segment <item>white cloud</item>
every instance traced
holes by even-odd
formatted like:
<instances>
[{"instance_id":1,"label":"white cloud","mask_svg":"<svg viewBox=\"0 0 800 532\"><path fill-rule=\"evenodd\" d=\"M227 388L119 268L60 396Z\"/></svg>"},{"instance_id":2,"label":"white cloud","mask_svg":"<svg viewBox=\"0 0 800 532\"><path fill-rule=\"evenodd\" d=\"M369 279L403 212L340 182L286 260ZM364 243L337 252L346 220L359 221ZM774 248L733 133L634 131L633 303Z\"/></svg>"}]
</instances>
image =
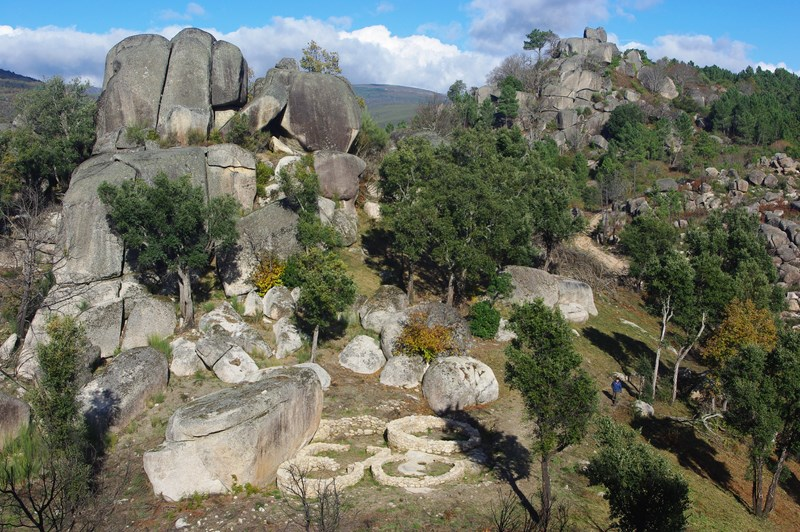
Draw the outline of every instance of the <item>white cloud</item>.
<instances>
[{"instance_id":1,"label":"white cloud","mask_svg":"<svg viewBox=\"0 0 800 532\"><path fill-rule=\"evenodd\" d=\"M192 15L197 16L201 16L205 15L205 9L200 5L191 1L187 6L186 13Z\"/></svg>"},{"instance_id":2,"label":"white cloud","mask_svg":"<svg viewBox=\"0 0 800 532\"><path fill-rule=\"evenodd\" d=\"M78 77L96 86L102 86L105 57L109 49L119 41L137 32L123 29L112 29L105 33L99 34L81 32L73 27L65 28L50 26L33 29L21 27L13 28L5 26L0 29L0 65L4 68L20 74L40 79L59 75L67 79Z\"/></svg>"},{"instance_id":3,"label":"white cloud","mask_svg":"<svg viewBox=\"0 0 800 532\"><path fill-rule=\"evenodd\" d=\"M508 0L501 2L494 0L472 0L468 7L472 18L470 30L473 45L476 50L497 55L507 55L521 51L524 38L533 28L548 29L562 36L582 35L582 31L587 25L599 23L609 18L608 0Z\"/></svg>"},{"instance_id":4,"label":"white cloud","mask_svg":"<svg viewBox=\"0 0 800 532\"><path fill-rule=\"evenodd\" d=\"M382 83L406 85L445 92L452 82L461 78L469 87L482 85L488 72L499 63L503 56L463 50L432 36L416 35L401 37L393 34L384 26L372 26L349 31L341 25L309 17L303 19L275 17L264 27L242 27L226 34L213 28L204 28L218 38L239 46L256 76L262 76L283 57L299 58L304 48L312 38L322 47L339 53L343 73L354 83ZM185 26L180 23L148 30L114 29L102 34L86 33L73 28L46 27L33 29L0 26L0 67L25 75L38 78L60 75L68 79L77 76L99 87L102 83L105 57L109 49L124 38L134 34L148 32L171 38Z\"/></svg>"},{"instance_id":5,"label":"white cloud","mask_svg":"<svg viewBox=\"0 0 800 532\"><path fill-rule=\"evenodd\" d=\"M715 39L707 35L683 35L672 34L656 37L652 44L633 42L619 45L621 49L639 48L644 49L652 61L663 57L674 58L686 62L691 61L700 66L714 65L737 72L754 63L748 56L748 52L754 47L750 44L740 41L723 38Z\"/></svg>"},{"instance_id":6,"label":"white cloud","mask_svg":"<svg viewBox=\"0 0 800 532\"><path fill-rule=\"evenodd\" d=\"M391 12L395 10L395 6L391 3L389 2L380 2L377 6L375 11L379 14L383 14Z\"/></svg>"}]
</instances>

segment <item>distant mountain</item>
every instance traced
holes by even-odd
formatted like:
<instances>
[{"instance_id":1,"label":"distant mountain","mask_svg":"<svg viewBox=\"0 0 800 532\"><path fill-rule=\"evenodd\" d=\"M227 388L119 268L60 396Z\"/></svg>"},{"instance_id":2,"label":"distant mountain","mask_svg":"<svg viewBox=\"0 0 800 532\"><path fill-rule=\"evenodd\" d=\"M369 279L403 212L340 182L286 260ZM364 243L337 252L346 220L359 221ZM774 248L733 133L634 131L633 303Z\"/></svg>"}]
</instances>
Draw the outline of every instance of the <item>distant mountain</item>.
<instances>
[{"instance_id":1,"label":"distant mountain","mask_svg":"<svg viewBox=\"0 0 800 532\"><path fill-rule=\"evenodd\" d=\"M369 113L378 125L383 126L389 123L396 124L401 121L409 122L416 113L418 106L433 99L445 99L444 95L432 91L403 86L372 84L354 84L353 89L356 94L365 100Z\"/></svg>"},{"instance_id":2,"label":"distant mountain","mask_svg":"<svg viewBox=\"0 0 800 532\"><path fill-rule=\"evenodd\" d=\"M35 79L2 69L0 69L0 126L4 123L8 124L13 120L14 114L13 102L15 95L22 91L27 90L34 87L41 82Z\"/></svg>"}]
</instances>

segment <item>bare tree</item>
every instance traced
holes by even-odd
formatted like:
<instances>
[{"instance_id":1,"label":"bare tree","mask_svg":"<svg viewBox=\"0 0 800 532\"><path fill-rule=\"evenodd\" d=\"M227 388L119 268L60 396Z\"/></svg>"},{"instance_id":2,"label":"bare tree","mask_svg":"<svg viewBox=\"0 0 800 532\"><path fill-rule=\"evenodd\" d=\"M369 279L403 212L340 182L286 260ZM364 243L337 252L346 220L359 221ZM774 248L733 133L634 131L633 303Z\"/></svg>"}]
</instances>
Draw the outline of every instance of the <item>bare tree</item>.
<instances>
[{"instance_id":1,"label":"bare tree","mask_svg":"<svg viewBox=\"0 0 800 532\"><path fill-rule=\"evenodd\" d=\"M15 195L14 199L3 211L3 219L7 233L3 236L4 246L12 257L19 272L17 276L4 279L14 298L17 308L15 315L15 330L20 338L24 337L30 320L49 289L47 277L54 263L54 256L48 233L50 218L53 211L44 207L45 203L39 192L31 187L25 187Z\"/></svg>"},{"instance_id":2,"label":"bare tree","mask_svg":"<svg viewBox=\"0 0 800 532\"><path fill-rule=\"evenodd\" d=\"M660 63L656 63L656 64L644 66L639 70L637 77L645 88L653 92L658 92L668 77L665 71L664 65Z\"/></svg>"},{"instance_id":3,"label":"bare tree","mask_svg":"<svg viewBox=\"0 0 800 532\"><path fill-rule=\"evenodd\" d=\"M289 476L289 484L284 486L290 495L284 499L289 519L303 530L319 532L331 532L339 529L342 521L343 507L341 493L336 484L335 479L315 479L309 478L309 470L301 468L294 463L287 468Z\"/></svg>"}]
</instances>

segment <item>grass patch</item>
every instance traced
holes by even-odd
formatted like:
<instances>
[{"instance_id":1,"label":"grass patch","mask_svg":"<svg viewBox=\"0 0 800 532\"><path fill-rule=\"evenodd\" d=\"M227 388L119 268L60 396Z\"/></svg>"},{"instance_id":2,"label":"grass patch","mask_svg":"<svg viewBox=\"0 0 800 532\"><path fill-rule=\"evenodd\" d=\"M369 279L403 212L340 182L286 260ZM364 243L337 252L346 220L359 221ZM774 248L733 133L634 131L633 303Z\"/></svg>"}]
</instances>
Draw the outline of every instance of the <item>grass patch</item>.
<instances>
[{"instance_id":1,"label":"grass patch","mask_svg":"<svg viewBox=\"0 0 800 532\"><path fill-rule=\"evenodd\" d=\"M159 335L149 335L148 338L148 345L153 348L165 355L170 362L172 358L172 348L170 344L169 340Z\"/></svg>"}]
</instances>

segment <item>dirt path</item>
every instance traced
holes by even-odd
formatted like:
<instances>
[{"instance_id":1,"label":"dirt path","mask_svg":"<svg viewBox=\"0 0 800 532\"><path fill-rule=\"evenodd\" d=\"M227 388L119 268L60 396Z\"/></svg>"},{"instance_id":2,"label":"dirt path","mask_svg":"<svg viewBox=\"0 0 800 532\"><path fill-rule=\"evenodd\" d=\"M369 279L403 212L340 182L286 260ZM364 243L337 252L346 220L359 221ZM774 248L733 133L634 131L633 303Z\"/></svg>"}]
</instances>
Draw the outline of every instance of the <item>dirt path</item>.
<instances>
[{"instance_id":1,"label":"dirt path","mask_svg":"<svg viewBox=\"0 0 800 532\"><path fill-rule=\"evenodd\" d=\"M628 265L626 261L605 251L589 236L602 219L602 213L597 213L590 218L587 228L582 234L576 236L571 242L573 246L587 253L613 273L617 275L623 275L627 273L628 269Z\"/></svg>"}]
</instances>

